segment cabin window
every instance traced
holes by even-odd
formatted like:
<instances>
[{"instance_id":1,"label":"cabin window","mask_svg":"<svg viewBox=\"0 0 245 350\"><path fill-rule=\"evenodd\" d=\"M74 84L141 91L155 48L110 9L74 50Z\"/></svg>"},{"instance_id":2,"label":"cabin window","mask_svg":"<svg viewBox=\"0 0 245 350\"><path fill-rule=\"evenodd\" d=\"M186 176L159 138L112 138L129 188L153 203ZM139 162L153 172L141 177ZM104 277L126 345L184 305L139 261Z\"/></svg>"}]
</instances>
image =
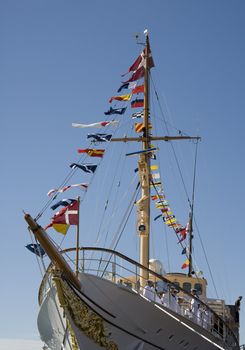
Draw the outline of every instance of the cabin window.
<instances>
[{"instance_id":1,"label":"cabin window","mask_svg":"<svg viewBox=\"0 0 245 350\"><path fill-rule=\"evenodd\" d=\"M179 287L180 285L180 283L176 281L172 282L175 283L173 284Z\"/></svg>"},{"instance_id":2,"label":"cabin window","mask_svg":"<svg viewBox=\"0 0 245 350\"><path fill-rule=\"evenodd\" d=\"M185 291L190 293L191 291L191 287L192 289L191 283L187 282L183 283L183 288Z\"/></svg>"},{"instance_id":3,"label":"cabin window","mask_svg":"<svg viewBox=\"0 0 245 350\"><path fill-rule=\"evenodd\" d=\"M202 284L198 283L197 282L194 286L195 290L196 288L197 295L201 295L202 293Z\"/></svg>"}]
</instances>

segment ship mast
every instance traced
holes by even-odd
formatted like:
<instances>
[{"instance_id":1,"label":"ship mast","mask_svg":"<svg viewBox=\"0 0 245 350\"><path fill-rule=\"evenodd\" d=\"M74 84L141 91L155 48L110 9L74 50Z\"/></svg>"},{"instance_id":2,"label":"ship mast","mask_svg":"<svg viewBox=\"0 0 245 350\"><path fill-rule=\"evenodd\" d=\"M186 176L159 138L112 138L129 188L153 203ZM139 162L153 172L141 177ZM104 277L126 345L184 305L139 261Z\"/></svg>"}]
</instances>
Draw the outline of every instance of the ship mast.
<instances>
[{"instance_id":1,"label":"ship mast","mask_svg":"<svg viewBox=\"0 0 245 350\"><path fill-rule=\"evenodd\" d=\"M151 141L159 140L160 141L183 140L199 140L201 137L181 136L183 135L173 136L160 136L156 137L151 135L149 132L149 125L150 127L149 119L150 115L149 100L150 91L149 76L150 69L152 66L152 61L148 33L147 29L145 32L146 38L146 43L143 51L144 69L145 67L144 76L144 102L143 125L143 135L139 137L129 137L111 138L110 142L141 142L143 151L139 156L138 166L139 172L139 177L141 188L141 197L137 202L138 208L137 229L140 240L140 256L139 260L141 265L149 268L149 257L150 245L149 241L150 235L150 188L151 182L150 161L152 152L151 151ZM140 285L143 287L149 277L149 273L144 269L140 269Z\"/></svg>"},{"instance_id":2,"label":"ship mast","mask_svg":"<svg viewBox=\"0 0 245 350\"><path fill-rule=\"evenodd\" d=\"M150 154L151 153L147 152L140 155L139 162L139 172L141 187L141 193L142 205L139 206L138 211L138 229L140 240L140 264L148 268L149 266L149 247L150 225ZM144 103L143 126L144 131L142 144L143 150L147 150L151 147L150 143L149 126L149 65L150 49L148 33L146 30L146 46L144 52L145 57L144 90ZM142 269L140 272L140 284L141 286L145 285L146 281L149 277L148 271Z\"/></svg>"}]
</instances>

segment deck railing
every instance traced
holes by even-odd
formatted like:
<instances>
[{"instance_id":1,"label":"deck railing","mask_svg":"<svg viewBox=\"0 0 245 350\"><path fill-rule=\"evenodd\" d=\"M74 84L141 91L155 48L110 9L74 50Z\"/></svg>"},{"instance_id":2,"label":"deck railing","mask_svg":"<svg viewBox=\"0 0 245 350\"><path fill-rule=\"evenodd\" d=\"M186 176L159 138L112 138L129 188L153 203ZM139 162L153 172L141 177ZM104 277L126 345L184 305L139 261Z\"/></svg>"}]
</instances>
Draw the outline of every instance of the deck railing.
<instances>
[{"instance_id":1,"label":"deck railing","mask_svg":"<svg viewBox=\"0 0 245 350\"><path fill-rule=\"evenodd\" d=\"M211 333L223 343L224 348L229 349L239 349L237 337L227 323L206 304L199 298L194 296L155 272L143 266L137 262L115 251L103 248L87 247L82 247L80 250L80 257L79 262L80 272L91 274L109 280L114 283L119 283L138 292L140 294L144 294L144 286L140 285L141 270L148 271L149 278L154 286L148 294L148 298L153 302L166 308L186 318L200 327L204 328L207 332ZM39 303L41 304L52 283L52 276L50 273L52 268L52 264L50 264L41 284L39 292ZM75 266L75 247L62 251L63 256L65 256L68 263L74 268ZM195 299L199 306L195 313L191 312L191 300ZM174 298L169 290L173 287L181 294L181 298ZM242 346L240 350L245 350Z\"/></svg>"}]
</instances>

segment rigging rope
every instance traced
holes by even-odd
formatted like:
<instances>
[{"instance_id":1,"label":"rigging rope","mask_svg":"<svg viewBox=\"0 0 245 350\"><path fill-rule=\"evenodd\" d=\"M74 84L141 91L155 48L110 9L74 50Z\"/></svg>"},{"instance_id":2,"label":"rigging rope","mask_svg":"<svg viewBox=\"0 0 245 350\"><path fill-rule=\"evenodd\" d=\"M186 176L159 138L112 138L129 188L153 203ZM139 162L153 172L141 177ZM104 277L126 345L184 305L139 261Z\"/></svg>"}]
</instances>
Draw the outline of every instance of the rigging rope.
<instances>
[{"instance_id":1,"label":"rigging rope","mask_svg":"<svg viewBox=\"0 0 245 350\"><path fill-rule=\"evenodd\" d=\"M198 146L198 142L197 140L196 144L195 161L194 168L193 189L192 194L192 198L191 202L188 193L182 173L180 167L173 143L171 142L170 141L171 146L180 176L190 209L193 215L194 195L196 176L197 153ZM208 269L217 298L218 298L218 295L216 287L208 260L206 252L200 234L194 215L193 216L193 220L194 220L198 235L205 258ZM167 133L168 137L169 135L169 131L166 119L163 110L162 106L160 102L158 94L151 74L150 75L150 76L155 95L158 102L159 107L161 115L162 115L165 126ZM179 133L184 134L178 130L179 129L174 128L174 129L179 131Z\"/></svg>"},{"instance_id":2,"label":"rigging rope","mask_svg":"<svg viewBox=\"0 0 245 350\"><path fill-rule=\"evenodd\" d=\"M185 183L182 172L180 166L175 150L173 143L170 140L170 143L174 156L178 169L179 173L183 186L190 208L191 206L191 204L187 189ZM159 98L156 90L154 82L151 75L150 76L151 80L154 90L156 97L157 100L159 105L160 111L161 112L167 133L168 136L170 136L169 130L167 124Z\"/></svg>"},{"instance_id":3,"label":"rigging rope","mask_svg":"<svg viewBox=\"0 0 245 350\"><path fill-rule=\"evenodd\" d=\"M111 200L111 196L114 184L116 180L116 178L118 171L120 174L120 176L118 180L117 190L115 194L115 196L114 203L117 199L117 196L119 189L121 181L121 179L123 175L123 171L119 172L119 165L120 161L122 158L123 153L123 149L122 148L120 156L118 157L116 166L115 167L117 171L114 174L110 188L109 193L105 202L105 206L104 210L99 227L95 243L97 244L99 242L100 238L100 234L105 217L106 212L108 208L108 206ZM106 174L104 175L104 179L107 179L110 172L111 167L108 167L108 174ZM124 159L122 168L124 168L125 162L125 157ZM112 205L112 208L115 208L115 203ZM105 186L103 185L100 187L102 188ZM127 147L127 144L124 145ZM106 237L105 240L106 242Z\"/></svg>"},{"instance_id":4,"label":"rigging rope","mask_svg":"<svg viewBox=\"0 0 245 350\"><path fill-rule=\"evenodd\" d=\"M60 193L61 192L56 192L46 203L44 206L36 216L35 221L38 221L50 205L51 204L53 200L55 200ZM57 189L59 190L65 186L68 182L74 175L77 171L78 170L76 167L75 169L71 169L65 178L58 187ZM82 154L79 158L77 162L79 164L83 161L85 161L89 156L86 154ZM108 127L104 127L102 128L101 128L97 131L102 131L100 130L106 131L107 128L108 130ZM93 180L95 174L92 174L90 185L92 184ZM88 191L88 190L84 192L84 196L83 197L81 200L81 202L83 201L85 196ZM91 140L88 147L92 146L94 144L93 143ZM98 166L99 166L102 160L102 157L100 161L98 164ZM118 129L119 128L118 126L114 132L115 133ZM106 149L108 146L107 144L107 146Z\"/></svg>"},{"instance_id":5,"label":"rigging rope","mask_svg":"<svg viewBox=\"0 0 245 350\"><path fill-rule=\"evenodd\" d=\"M67 333L67 331L65 326L63 322L63 316L62 316L60 311L56 300L54 291L52 288L52 286L49 278L48 277L47 282L49 286L50 293L52 293L53 299L58 316L62 326L64 333L64 337ZM39 267L40 273L42 277L42 279L44 278L44 274L47 270L45 266L43 257L41 255L40 257L35 254L36 255L36 259ZM30 228L28 228L29 233L31 238L32 243L34 242L33 237L33 235ZM72 347L68 336L67 339L69 346L70 350L72 350ZM38 242L35 237L35 241L37 245L38 243ZM40 265L39 258L41 259L41 263ZM42 269L43 267L43 271Z\"/></svg>"},{"instance_id":6,"label":"rigging rope","mask_svg":"<svg viewBox=\"0 0 245 350\"><path fill-rule=\"evenodd\" d=\"M123 217L119 226L112 242L110 246L112 250L116 250L118 244L120 240L125 228L129 218L131 214L134 207L134 203L135 203L137 197L140 190L140 187L137 186L131 198L131 200L129 204ZM110 256L111 255L108 259L107 263L101 276L102 278L109 264L113 254L111 252Z\"/></svg>"}]
</instances>

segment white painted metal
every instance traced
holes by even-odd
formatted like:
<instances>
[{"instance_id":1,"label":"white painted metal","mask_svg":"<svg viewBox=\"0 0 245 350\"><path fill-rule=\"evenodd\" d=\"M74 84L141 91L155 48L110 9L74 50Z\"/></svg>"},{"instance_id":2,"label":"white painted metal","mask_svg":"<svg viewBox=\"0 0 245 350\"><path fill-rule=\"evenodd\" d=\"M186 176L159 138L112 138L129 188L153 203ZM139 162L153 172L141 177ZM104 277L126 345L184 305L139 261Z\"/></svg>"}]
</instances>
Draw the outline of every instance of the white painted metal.
<instances>
[{"instance_id":1,"label":"white painted metal","mask_svg":"<svg viewBox=\"0 0 245 350\"><path fill-rule=\"evenodd\" d=\"M225 349L217 339L203 328L192 322L190 320L148 300L134 291L126 287L117 285L108 280L102 279L96 276L87 274L80 274L80 278L82 285L80 297L95 311L102 316L111 339L118 344L118 350L151 350L155 349L176 350L180 349L191 350L210 350ZM50 291L42 304L38 319L38 325L42 340L49 345L54 343L56 347L50 347L55 350L62 349L61 345L65 334L65 322L62 326L60 319L61 309L58 310L54 301L56 298ZM70 315L66 315L69 319L71 323L81 350L97 350L102 348L95 343L80 331L73 322ZM70 345L66 344L64 349L70 350Z\"/></svg>"}]
</instances>

